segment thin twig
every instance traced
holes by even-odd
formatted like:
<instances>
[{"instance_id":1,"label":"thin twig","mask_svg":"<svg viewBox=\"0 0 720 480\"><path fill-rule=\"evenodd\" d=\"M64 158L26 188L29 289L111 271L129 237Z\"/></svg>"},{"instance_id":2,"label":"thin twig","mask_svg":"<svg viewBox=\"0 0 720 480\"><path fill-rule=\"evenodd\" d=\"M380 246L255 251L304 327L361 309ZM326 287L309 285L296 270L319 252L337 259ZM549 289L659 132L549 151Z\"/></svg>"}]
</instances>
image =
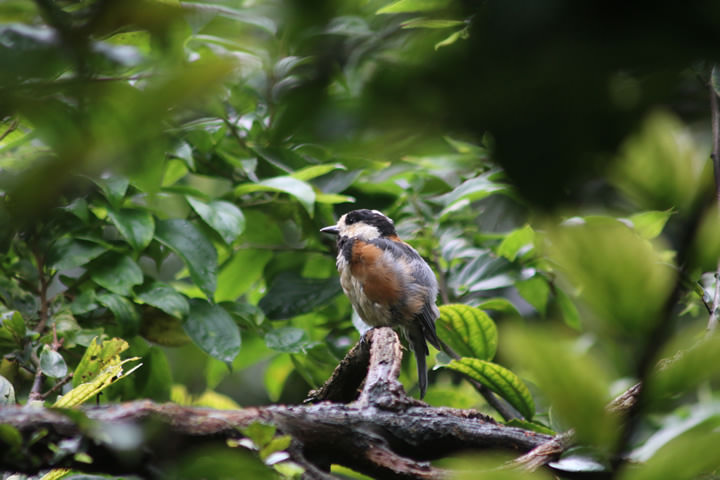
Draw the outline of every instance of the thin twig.
<instances>
[{"instance_id":1,"label":"thin twig","mask_svg":"<svg viewBox=\"0 0 720 480\"><path fill-rule=\"evenodd\" d=\"M44 256L36 250L33 250L33 255L36 261L36 266L38 273L40 284L38 293L40 298L40 313L39 311L40 320L38 324L35 328L36 332L42 333L46 326L48 318L48 301L47 297L48 281L44 269Z\"/></svg>"},{"instance_id":2,"label":"thin twig","mask_svg":"<svg viewBox=\"0 0 720 480\"><path fill-rule=\"evenodd\" d=\"M708 83L710 98L711 117L712 139L712 150L711 157L713 161L713 167L714 171L716 200L720 211L720 107L718 104L718 95L714 87L712 78L716 76L711 74L711 79ZM712 334L717 327L720 307L720 259L717 265L715 279L715 288L710 316L709 315L707 330L708 334ZM718 66L713 66L713 73L717 72Z\"/></svg>"},{"instance_id":3,"label":"thin twig","mask_svg":"<svg viewBox=\"0 0 720 480\"><path fill-rule=\"evenodd\" d=\"M4 140L9 134L16 130L19 124L19 120L16 118L11 121L11 122L7 129L1 134L0 135L0 141Z\"/></svg>"}]
</instances>

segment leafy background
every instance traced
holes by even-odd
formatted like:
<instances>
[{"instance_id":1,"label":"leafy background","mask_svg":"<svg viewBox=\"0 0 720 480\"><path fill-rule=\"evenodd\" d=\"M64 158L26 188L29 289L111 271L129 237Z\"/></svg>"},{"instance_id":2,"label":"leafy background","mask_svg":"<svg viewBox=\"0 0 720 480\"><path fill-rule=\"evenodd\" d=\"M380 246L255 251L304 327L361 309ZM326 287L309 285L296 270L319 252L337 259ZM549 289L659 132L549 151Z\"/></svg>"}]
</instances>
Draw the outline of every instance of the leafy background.
<instances>
[{"instance_id":1,"label":"leafy background","mask_svg":"<svg viewBox=\"0 0 720 480\"><path fill-rule=\"evenodd\" d=\"M708 1L680 7L640 3L611 9L596 2L566 2L529 6L513 1L227 1L223 2L10 0L0 4L0 222L0 354L0 392L4 402L53 401L79 384L93 340L123 339L128 344L109 351L107 358L138 358L142 366L104 390L100 401L151 399L226 408L275 402L296 403L323 381L357 338L349 302L341 295L334 263L334 242L318 231L352 208L378 208L395 219L399 233L417 248L439 276L442 303L480 307L464 322L445 315L438 326L467 358L453 363L439 355L426 399L430 404L493 411L457 371L493 388L539 428L575 431L589 469L609 467L620 452L640 462L620 475L624 478L669 478L692 478L715 471L718 417L716 338L702 339L717 298L718 214L713 208L709 84L719 85L710 64L716 59L718 5ZM605 404L639 379L649 384L637 422L622 428ZM408 357L401 381L416 393L413 359ZM489 350L477 344L478 332L492 332ZM268 444L267 434L250 433L259 446ZM676 357L685 352L662 369L653 368L659 359Z\"/></svg>"}]
</instances>

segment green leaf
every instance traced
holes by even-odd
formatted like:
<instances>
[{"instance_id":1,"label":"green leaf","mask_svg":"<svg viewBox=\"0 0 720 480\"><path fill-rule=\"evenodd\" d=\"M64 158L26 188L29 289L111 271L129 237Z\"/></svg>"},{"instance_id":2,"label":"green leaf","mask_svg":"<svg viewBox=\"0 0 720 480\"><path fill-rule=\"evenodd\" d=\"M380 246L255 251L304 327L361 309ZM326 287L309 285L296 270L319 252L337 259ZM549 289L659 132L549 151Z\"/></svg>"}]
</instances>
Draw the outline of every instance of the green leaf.
<instances>
[{"instance_id":1,"label":"green leaf","mask_svg":"<svg viewBox=\"0 0 720 480\"><path fill-rule=\"evenodd\" d=\"M491 298L483 301L475 306L483 310L491 310L506 314L510 314L519 315L518 311L514 304L505 298L500 297L496 298Z\"/></svg>"},{"instance_id":2,"label":"green leaf","mask_svg":"<svg viewBox=\"0 0 720 480\"><path fill-rule=\"evenodd\" d=\"M261 279L264 268L267 263L272 257L272 252L267 250L258 250L247 249L234 252L232 259L223 267L218 276L215 298L215 302L234 301L241 295L247 292L254 283Z\"/></svg>"},{"instance_id":3,"label":"green leaf","mask_svg":"<svg viewBox=\"0 0 720 480\"><path fill-rule=\"evenodd\" d=\"M550 289L547 280L538 275L516 283L515 286L521 296L537 310L541 315L545 316Z\"/></svg>"},{"instance_id":4,"label":"green leaf","mask_svg":"<svg viewBox=\"0 0 720 480\"><path fill-rule=\"evenodd\" d=\"M237 196L260 191L278 191L290 194L298 200L312 217L314 211L315 193L311 185L299 179L288 176L280 176L267 179L257 183L250 183L242 184L235 188L234 192Z\"/></svg>"},{"instance_id":5,"label":"green leaf","mask_svg":"<svg viewBox=\"0 0 720 480\"><path fill-rule=\"evenodd\" d=\"M129 345L124 339L116 338L103 341L99 344L95 338L87 348L74 372L72 383L74 387L91 381L99 375L102 371L116 360L122 352L128 349Z\"/></svg>"},{"instance_id":6,"label":"green leaf","mask_svg":"<svg viewBox=\"0 0 720 480\"><path fill-rule=\"evenodd\" d=\"M720 337L716 335L708 337L700 337L700 333L696 331L690 331L674 339L664 348L662 353L663 357L670 360L661 361L658 368L653 372L646 385L649 402L654 407L661 407L671 399L677 397L678 395L694 391L702 383L719 377L717 369L711 367L720 363Z\"/></svg>"},{"instance_id":7,"label":"green leaf","mask_svg":"<svg viewBox=\"0 0 720 480\"><path fill-rule=\"evenodd\" d=\"M108 216L118 230L134 250L139 251L144 249L151 242L154 232L154 221L152 216L147 210L123 208L118 210L108 209Z\"/></svg>"},{"instance_id":8,"label":"green leaf","mask_svg":"<svg viewBox=\"0 0 720 480\"><path fill-rule=\"evenodd\" d=\"M514 261L519 254L524 253L532 249L534 240L534 230L528 225L525 226L506 235L502 242L500 244L497 249L497 254L506 258L511 261Z\"/></svg>"},{"instance_id":9,"label":"green leaf","mask_svg":"<svg viewBox=\"0 0 720 480\"><path fill-rule=\"evenodd\" d=\"M398 0L383 7L376 11L376 14L405 13L438 10L447 6L449 0Z\"/></svg>"},{"instance_id":10,"label":"green leaf","mask_svg":"<svg viewBox=\"0 0 720 480\"><path fill-rule=\"evenodd\" d=\"M184 318L189 312L189 305L186 297L179 293L174 289L168 285L160 282L152 282L140 288L137 293L137 298L145 303L153 306L176 318Z\"/></svg>"},{"instance_id":11,"label":"green leaf","mask_svg":"<svg viewBox=\"0 0 720 480\"><path fill-rule=\"evenodd\" d=\"M254 422L249 425L241 429L242 433L253 442L253 443L259 450L267 446L272 440L276 432L276 426L256 422Z\"/></svg>"},{"instance_id":12,"label":"green leaf","mask_svg":"<svg viewBox=\"0 0 720 480\"><path fill-rule=\"evenodd\" d=\"M558 331L551 331L546 324L541 329L524 324L503 329L503 357L522 370L527 377L532 379L552 407L553 419L563 430L574 427L579 444L591 445L604 449L615 445L618 433L619 419L606 408L610 399L610 377L606 363L594 357L586 351L580 353L576 337L568 338L560 335Z\"/></svg>"},{"instance_id":13,"label":"green leaf","mask_svg":"<svg viewBox=\"0 0 720 480\"><path fill-rule=\"evenodd\" d=\"M562 289L556 287L555 292L556 300L561 312L565 324L574 329L580 331L581 329L581 322L579 313L573 301Z\"/></svg>"},{"instance_id":14,"label":"green leaf","mask_svg":"<svg viewBox=\"0 0 720 480\"><path fill-rule=\"evenodd\" d=\"M187 266L193 281L208 298L213 298L214 291L216 286L217 252L212 244L196 227L186 220L173 219L159 221L156 226L155 238L172 250L181 257Z\"/></svg>"},{"instance_id":15,"label":"green leaf","mask_svg":"<svg viewBox=\"0 0 720 480\"><path fill-rule=\"evenodd\" d=\"M54 351L47 345L45 345L40 355L40 368L45 375L52 378L57 378L64 377L67 373L68 369L64 359L61 354L56 351Z\"/></svg>"},{"instance_id":16,"label":"green leaf","mask_svg":"<svg viewBox=\"0 0 720 480\"><path fill-rule=\"evenodd\" d=\"M16 311L10 311L0 314L0 343L6 342L10 348L22 346L27 330L24 319L20 313Z\"/></svg>"},{"instance_id":17,"label":"green leaf","mask_svg":"<svg viewBox=\"0 0 720 480\"><path fill-rule=\"evenodd\" d=\"M298 353L305 352L310 345L306 331L302 329L294 327L282 327L277 329L272 330L265 335L265 341L267 346L274 350L287 353Z\"/></svg>"},{"instance_id":18,"label":"green leaf","mask_svg":"<svg viewBox=\"0 0 720 480\"><path fill-rule=\"evenodd\" d=\"M14 388L11 382L7 379L4 376L0 375L0 406L5 405L14 405L16 402L15 397L15 393Z\"/></svg>"},{"instance_id":19,"label":"green leaf","mask_svg":"<svg viewBox=\"0 0 720 480\"><path fill-rule=\"evenodd\" d=\"M122 295L129 295L135 285L140 285L143 281L143 273L139 266L130 257L113 253L109 253L92 264L91 277L94 282L112 292Z\"/></svg>"},{"instance_id":20,"label":"green leaf","mask_svg":"<svg viewBox=\"0 0 720 480\"><path fill-rule=\"evenodd\" d=\"M426 29L441 29L465 25L465 22L460 20L444 19L420 18L415 18L402 23L402 28L407 29L423 28Z\"/></svg>"},{"instance_id":21,"label":"green leaf","mask_svg":"<svg viewBox=\"0 0 720 480\"><path fill-rule=\"evenodd\" d=\"M459 360L454 360L446 367L464 374L486 386L507 401L528 420L533 417L535 410L534 401L526 385L511 371L499 365L481 359L464 357Z\"/></svg>"},{"instance_id":22,"label":"green leaf","mask_svg":"<svg viewBox=\"0 0 720 480\"><path fill-rule=\"evenodd\" d=\"M225 201L219 201L205 202L191 196L186 196L187 200L198 215L213 229L220 235L227 244L231 243L241 234L245 227L245 219L241 210L233 204Z\"/></svg>"},{"instance_id":23,"label":"green leaf","mask_svg":"<svg viewBox=\"0 0 720 480\"><path fill-rule=\"evenodd\" d=\"M265 296L260 300L259 305L269 319L274 320L289 318L311 311L317 307L326 303L342 291L337 276L326 279L317 279L305 278L295 273L283 272L273 280Z\"/></svg>"},{"instance_id":24,"label":"green leaf","mask_svg":"<svg viewBox=\"0 0 720 480\"><path fill-rule=\"evenodd\" d=\"M219 305L212 304L202 299L190 299L190 311L182 326L187 333L200 348L214 358L224 362L229 365L240 351L241 345L240 331L230 315Z\"/></svg>"},{"instance_id":25,"label":"green leaf","mask_svg":"<svg viewBox=\"0 0 720 480\"><path fill-rule=\"evenodd\" d=\"M112 176L112 177L92 179L101 189L108 202L113 206L118 207L126 193L129 183L128 178L123 176Z\"/></svg>"},{"instance_id":26,"label":"green leaf","mask_svg":"<svg viewBox=\"0 0 720 480\"><path fill-rule=\"evenodd\" d=\"M124 335L132 336L138 333L140 319L138 313L133 304L126 297L111 293L102 293L97 296L98 302L109 309L113 314L116 320L122 329Z\"/></svg>"},{"instance_id":27,"label":"green leaf","mask_svg":"<svg viewBox=\"0 0 720 480\"><path fill-rule=\"evenodd\" d=\"M543 434L548 435L554 436L558 433L546 426L538 422L534 421L527 420L515 418L506 422L506 425L521 428Z\"/></svg>"},{"instance_id":28,"label":"green leaf","mask_svg":"<svg viewBox=\"0 0 720 480\"><path fill-rule=\"evenodd\" d=\"M652 239L660 235L670 217L673 213L673 210L668 210L664 211L648 211L635 214L629 217L635 230L643 237L647 239Z\"/></svg>"},{"instance_id":29,"label":"green leaf","mask_svg":"<svg viewBox=\"0 0 720 480\"><path fill-rule=\"evenodd\" d=\"M291 177L304 181L308 181L339 169L346 170L345 166L339 163L335 163L329 164L314 165L300 169L292 173Z\"/></svg>"},{"instance_id":30,"label":"green leaf","mask_svg":"<svg viewBox=\"0 0 720 480\"><path fill-rule=\"evenodd\" d=\"M639 340L644 339L661 315L676 272L664 262L659 251L654 248L652 244L621 222L613 219L602 221L595 220L578 224L568 224L550 231L546 241L548 257L556 263L561 283L567 285L580 292L579 298L595 312L586 326L607 335L633 336Z\"/></svg>"},{"instance_id":31,"label":"green leaf","mask_svg":"<svg viewBox=\"0 0 720 480\"><path fill-rule=\"evenodd\" d=\"M48 263L54 270L68 270L85 264L99 256L106 251L105 247L96 243L83 240L78 240L68 237L63 237L56 241L51 248L48 257Z\"/></svg>"},{"instance_id":32,"label":"green leaf","mask_svg":"<svg viewBox=\"0 0 720 480\"><path fill-rule=\"evenodd\" d=\"M491 360L495 356L498 340L497 330L495 324L487 314L478 308L460 304L440 305L440 316L437 321L436 326L439 337L446 343L458 354L463 357L474 357L485 360Z\"/></svg>"},{"instance_id":33,"label":"green leaf","mask_svg":"<svg viewBox=\"0 0 720 480\"><path fill-rule=\"evenodd\" d=\"M434 47L435 50L451 45L460 39L466 39L469 35L467 27L452 33L442 41L436 43Z\"/></svg>"}]
</instances>

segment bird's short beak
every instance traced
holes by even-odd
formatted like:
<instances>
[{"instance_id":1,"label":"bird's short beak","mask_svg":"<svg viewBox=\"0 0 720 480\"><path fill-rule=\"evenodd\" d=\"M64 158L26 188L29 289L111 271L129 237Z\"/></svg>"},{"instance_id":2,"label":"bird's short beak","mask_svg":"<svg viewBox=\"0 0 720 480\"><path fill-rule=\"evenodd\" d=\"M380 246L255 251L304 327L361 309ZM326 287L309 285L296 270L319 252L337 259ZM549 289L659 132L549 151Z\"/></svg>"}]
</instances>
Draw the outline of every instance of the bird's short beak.
<instances>
[{"instance_id":1,"label":"bird's short beak","mask_svg":"<svg viewBox=\"0 0 720 480\"><path fill-rule=\"evenodd\" d=\"M339 230L337 226L335 225L331 226L328 226L321 229L320 228L320 232L334 234L336 235L339 234Z\"/></svg>"}]
</instances>

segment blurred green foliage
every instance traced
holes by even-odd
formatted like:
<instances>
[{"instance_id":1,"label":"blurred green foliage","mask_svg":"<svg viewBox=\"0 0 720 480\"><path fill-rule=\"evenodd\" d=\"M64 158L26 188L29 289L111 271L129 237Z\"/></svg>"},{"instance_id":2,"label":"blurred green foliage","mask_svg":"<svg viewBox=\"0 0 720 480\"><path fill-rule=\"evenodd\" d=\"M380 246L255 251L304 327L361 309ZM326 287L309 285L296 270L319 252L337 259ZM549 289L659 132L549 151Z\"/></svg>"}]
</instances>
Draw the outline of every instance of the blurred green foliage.
<instances>
[{"instance_id":1,"label":"blurred green foliage","mask_svg":"<svg viewBox=\"0 0 720 480\"><path fill-rule=\"evenodd\" d=\"M670 465L693 464L680 478L696 478L720 468L711 454L719 412L716 338L705 340L702 331L717 294L718 214L713 210L708 115L709 64L717 59L719 4L708 0L685 5L562 2L382 0L332 2L280 0L168 1L8 0L0 8L0 403L52 402L72 387L66 374L87 368L81 360L94 339L122 338L130 345L125 355L142 357L142 367L106 390L101 401L145 398L219 407L302 400L308 389L322 383L358 336L336 278L334 242L317 231L351 208L378 208L396 220L397 231L429 261L441 282L441 304L459 303L481 308L475 319L442 317L439 331L467 357L459 370L494 389L538 422L559 432L572 428L593 459L606 466L618 453L639 461L622 478L664 478ZM260 457L207 451L167 468L189 478L240 469L274 476ZM450 369L433 369L427 400L434 404L494 411ZM650 383L628 446L618 443L624 423L604 408L611 398L639 379ZM400 379L411 392L416 380L409 359ZM15 432L2 430L2 442L18 447L7 454L21 455ZM286 441L272 432L255 449ZM685 352L670 365L651 367L662 358L672 358ZM287 464L281 475L299 474Z\"/></svg>"}]
</instances>

